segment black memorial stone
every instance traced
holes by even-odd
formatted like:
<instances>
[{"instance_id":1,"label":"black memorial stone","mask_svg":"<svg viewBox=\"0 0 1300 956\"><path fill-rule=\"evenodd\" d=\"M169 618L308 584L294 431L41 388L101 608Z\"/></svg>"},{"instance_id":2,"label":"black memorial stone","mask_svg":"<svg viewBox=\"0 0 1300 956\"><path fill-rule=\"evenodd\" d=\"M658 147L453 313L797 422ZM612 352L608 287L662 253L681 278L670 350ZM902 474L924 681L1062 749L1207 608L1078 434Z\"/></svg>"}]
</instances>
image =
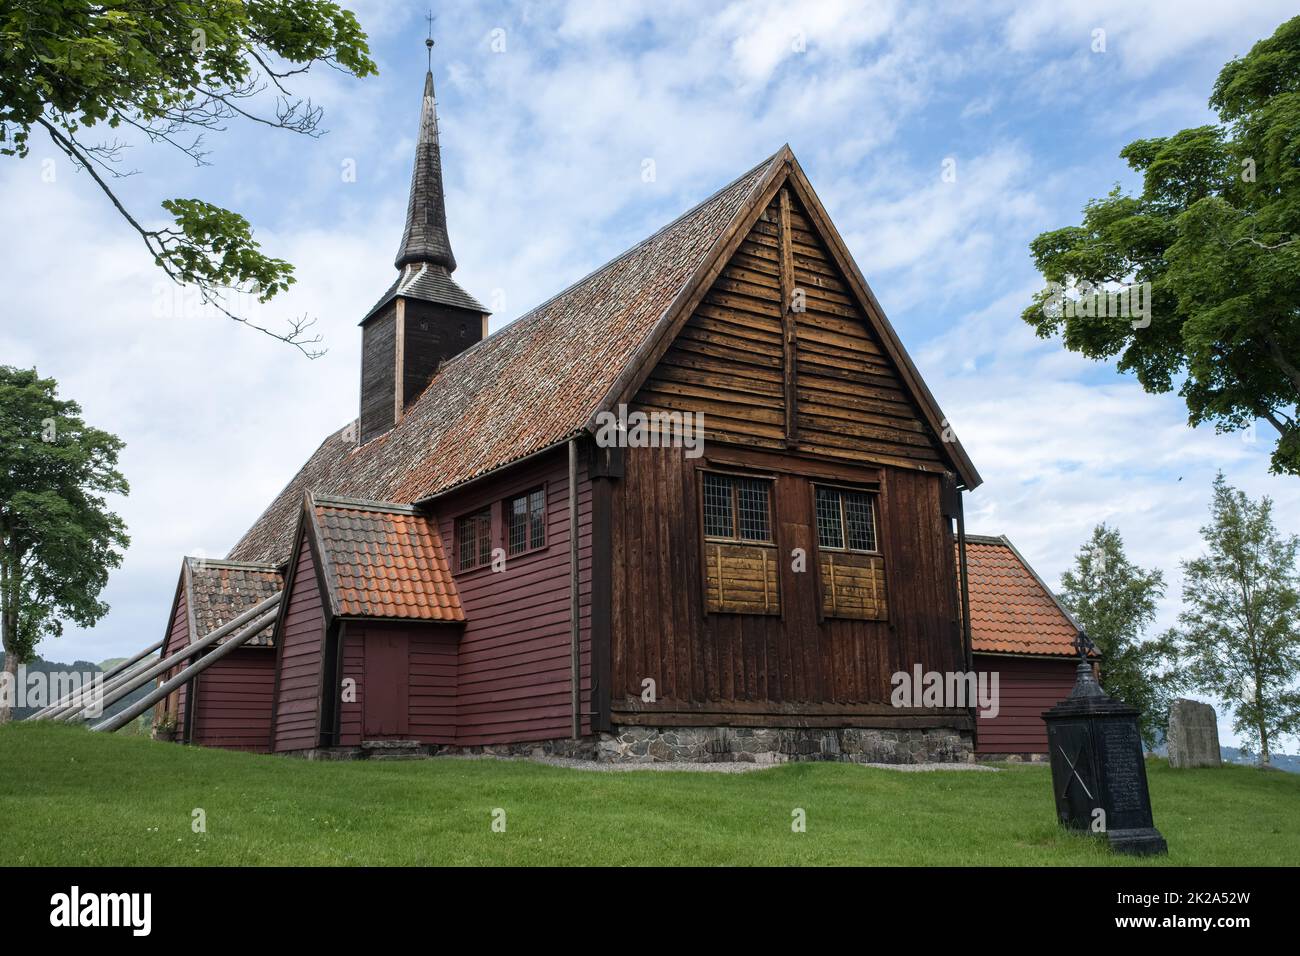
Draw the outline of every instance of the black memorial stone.
<instances>
[{"instance_id":1,"label":"black memorial stone","mask_svg":"<svg viewBox=\"0 0 1300 956\"><path fill-rule=\"evenodd\" d=\"M1167 853L1167 842L1153 824L1150 798L1137 721L1138 711L1106 695L1093 676L1090 664L1081 661L1074 689L1069 696L1042 715L1047 724L1054 792L1059 822L1071 829L1103 833L1114 851L1141 855Z\"/></svg>"}]
</instances>

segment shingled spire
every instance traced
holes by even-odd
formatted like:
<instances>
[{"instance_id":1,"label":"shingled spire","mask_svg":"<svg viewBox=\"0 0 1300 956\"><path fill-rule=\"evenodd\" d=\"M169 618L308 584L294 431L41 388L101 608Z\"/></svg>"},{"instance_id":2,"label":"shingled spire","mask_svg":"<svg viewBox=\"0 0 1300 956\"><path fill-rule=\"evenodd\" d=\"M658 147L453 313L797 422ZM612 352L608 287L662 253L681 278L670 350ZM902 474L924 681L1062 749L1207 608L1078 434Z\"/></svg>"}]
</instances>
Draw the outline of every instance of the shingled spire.
<instances>
[{"instance_id":1,"label":"shingled spire","mask_svg":"<svg viewBox=\"0 0 1300 956\"><path fill-rule=\"evenodd\" d=\"M426 73L415 162L412 176L405 229L395 265L400 269L409 264L427 264L444 268L453 273L457 265L450 246L446 220L438 125L432 68ZM425 41L431 49L432 39Z\"/></svg>"},{"instance_id":2,"label":"shingled spire","mask_svg":"<svg viewBox=\"0 0 1300 956\"><path fill-rule=\"evenodd\" d=\"M396 260L399 276L361 322L363 332L360 405L360 442L365 442L387 431L397 422L443 364L487 336L488 311L450 278L456 264L450 245L446 221L440 148L431 58L432 38L425 41L430 53L424 88L419 132L404 234Z\"/></svg>"}]
</instances>

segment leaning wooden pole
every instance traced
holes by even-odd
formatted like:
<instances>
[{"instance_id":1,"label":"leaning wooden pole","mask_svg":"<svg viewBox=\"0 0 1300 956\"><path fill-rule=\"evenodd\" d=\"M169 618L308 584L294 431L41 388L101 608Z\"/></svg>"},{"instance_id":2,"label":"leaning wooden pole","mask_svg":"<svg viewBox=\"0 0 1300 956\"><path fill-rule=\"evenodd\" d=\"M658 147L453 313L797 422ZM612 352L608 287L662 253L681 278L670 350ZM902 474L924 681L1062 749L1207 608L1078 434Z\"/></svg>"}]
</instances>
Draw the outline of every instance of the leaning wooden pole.
<instances>
[{"instance_id":1,"label":"leaning wooden pole","mask_svg":"<svg viewBox=\"0 0 1300 956\"><path fill-rule=\"evenodd\" d=\"M204 670L241 646L275 620L278 611L272 610L253 620L228 638L224 643L189 666L119 713L91 726L94 731L116 731L132 721L160 700L191 680Z\"/></svg>"},{"instance_id":2,"label":"leaning wooden pole","mask_svg":"<svg viewBox=\"0 0 1300 956\"><path fill-rule=\"evenodd\" d=\"M106 708L149 681L164 673L172 667L185 661L208 648L222 638L238 630L251 620L258 619L268 611L278 606L282 596L282 591L266 599L220 627L215 629L196 642L187 645L173 654L126 681L118 682L113 689L103 694L102 708ZM72 719L86 709L86 703L75 705L73 710L57 716L53 719Z\"/></svg>"},{"instance_id":3,"label":"leaning wooden pole","mask_svg":"<svg viewBox=\"0 0 1300 956\"><path fill-rule=\"evenodd\" d=\"M139 652L130 658L121 662L102 674L101 683L106 686L108 682L116 678L129 669L133 669L146 657L160 650L165 642L164 639ZM54 712L66 706L83 693L79 687L58 700L30 715L26 720L36 720L45 718Z\"/></svg>"},{"instance_id":4,"label":"leaning wooden pole","mask_svg":"<svg viewBox=\"0 0 1300 956\"><path fill-rule=\"evenodd\" d=\"M106 694L127 683L133 681L156 663L146 659L130 670L106 682L101 682L98 686L84 687L80 688L68 699L68 703L53 711L44 719L55 720L67 720L90 704L96 696L101 698Z\"/></svg>"}]
</instances>

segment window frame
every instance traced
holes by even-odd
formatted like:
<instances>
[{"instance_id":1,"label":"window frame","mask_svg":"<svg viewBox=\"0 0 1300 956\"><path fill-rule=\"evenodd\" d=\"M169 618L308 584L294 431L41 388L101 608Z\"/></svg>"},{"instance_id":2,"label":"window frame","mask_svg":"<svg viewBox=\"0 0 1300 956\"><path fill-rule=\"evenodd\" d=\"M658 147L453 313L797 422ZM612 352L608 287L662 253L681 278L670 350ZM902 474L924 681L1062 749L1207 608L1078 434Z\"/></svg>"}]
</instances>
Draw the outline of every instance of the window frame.
<instances>
[{"instance_id":1,"label":"window frame","mask_svg":"<svg viewBox=\"0 0 1300 956\"><path fill-rule=\"evenodd\" d=\"M774 476L756 473L733 471L711 468L701 468L696 471L699 477L698 504L701 537L702 543L732 544L773 548L777 547L773 509L776 481ZM739 485L737 479L764 482L767 488L766 503L768 539L740 538ZM705 484L709 475L731 480L731 496L732 536L724 537L708 534L705 516Z\"/></svg>"},{"instance_id":2,"label":"window frame","mask_svg":"<svg viewBox=\"0 0 1300 956\"><path fill-rule=\"evenodd\" d=\"M828 551L838 553L875 555L883 558L883 550L881 546L880 505L882 494L880 487L859 486L824 482L814 480L810 482L812 493L813 533L818 551ZM848 524L844 497L847 492L865 495L871 508L871 524L875 548L870 550L850 547L848 540ZM838 493L841 546L837 547L822 544L818 507L818 492L821 488Z\"/></svg>"},{"instance_id":3,"label":"window frame","mask_svg":"<svg viewBox=\"0 0 1300 956\"><path fill-rule=\"evenodd\" d=\"M455 555L456 565L455 574L468 573L490 566L496 538L495 504L488 504L460 515L454 519ZM464 553L465 541L462 532L463 522L483 515L487 516L487 540L488 544L486 560L477 560L468 566L464 564L462 558ZM475 542L476 547L475 558L479 557L477 550L478 538Z\"/></svg>"},{"instance_id":4,"label":"window frame","mask_svg":"<svg viewBox=\"0 0 1300 956\"><path fill-rule=\"evenodd\" d=\"M548 519L549 515L549 491L547 483L543 482L513 493L500 500L504 549L508 559L525 556L535 552L545 550L549 543ZM531 525L532 519L531 506L526 514L527 528L527 546L518 552L511 552L510 532L513 502L521 498L529 501L534 493L540 493L542 500L541 544L532 544Z\"/></svg>"}]
</instances>

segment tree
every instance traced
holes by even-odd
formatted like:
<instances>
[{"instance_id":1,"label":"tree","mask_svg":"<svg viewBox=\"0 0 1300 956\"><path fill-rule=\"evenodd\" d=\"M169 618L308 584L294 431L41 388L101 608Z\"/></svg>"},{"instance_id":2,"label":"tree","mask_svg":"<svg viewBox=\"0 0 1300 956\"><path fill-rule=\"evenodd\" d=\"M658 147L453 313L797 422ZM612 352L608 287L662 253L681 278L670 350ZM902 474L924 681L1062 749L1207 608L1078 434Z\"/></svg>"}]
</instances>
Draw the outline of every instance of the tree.
<instances>
[{"instance_id":1,"label":"tree","mask_svg":"<svg viewBox=\"0 0 1300 956\"><path fill-rule=\"evenodd\" d=\"M1119 153L1144 179L1140 196L1124 195L1119 188L1085 206L1082 224L1042 233L1030 245L1035 264L1048 282L1022 316L1044 338L1061 333L1066 348L1100 361L1119 356L1118 370L1133 373L1147 392L1166 393L1177 387L1189 410L1189 425L1212 423L1220 432L1251 428L1256 420L1265 420L1278 432L1270 467L1276 473L1300 474L1300 172L1300 19L1296 16L1221 70L1210 99L1222 122L1131 143ZM1133 286L1145 310L1139 315L1103 294Z\"/></svg>"},{"instance_id":2,"label":"tree","mask_svg":"<svg viewBox=\"0 0 1300 956\"><path fill-rule=\"evenodd\" d=\"M1245 737L1262 764L1269 764L1272 743L1279 737L1300 731L1300 693L1293 686L1300 675L1300 572L1300 536L1280 537L1273 524L1271 499L1265 497L1257 503L1228 485L1221 473L1215 479L1210 523L1200 530L1209 550L1204 556L1184 563L1183 607L1178 627L1169 632L1185 685L1223 699L1234 714L1233 730Z\"/></svg>"},{"instance_id":3,"label":"tree","mask_svg":"<svg viewBox=\"0 0 1300 956\"><path fill-rule=\"evenodd\" d=\"M1130 563L1125 553L1122 537L1118 531L1103 524L1096 526L1089 541L1076 554L1073 569L1063 573L1061 598L1103 656L1100 669L1103 688L1112 696L1138 709L1141 734L1149 749L1162 738L1167 728L1169 688L1167 678L1157 670L1167 651L1160 641L1142 641L1142 633L1155 620L1157 603L1166 591L1162 573L1157 569L1147 570Z\"/></svg>"},{"instance_id":4,"label":"tree","mask_svg":"<svg viewBox=\"0 0 1300 956\"><path fill-rule=\"evenodd\" d=\"M172 223L152 227L135 216L114 191L111 181L129 174L118 167L124 143L86 140L101 125L111 131L134 130L150 143L172 146L204 166L203 133L224 130L229 120L242 119L311 136L320 135L321 109L291 95L285 84L318 62L361 78L377 72L354 14L326 0L201 0L182 4L167 0L15 0L0 7L0 154L27 156L32 127L41 128L76 167L85 170L144 243L153 261L176 283L195 287L203 301L232 319L290 343L314 358L320 337L305 337L311 321L294 319L285 333L275 332L232 310L229 293L253 294L264 303L295 281L292 264L263 254L245 217L196 198L172 198L161 202ZM271 112L260 107L263 98L276 100Z\"/></svg>"},{"instance_id":5,"label":"tree","mask_svg":"<svg viewBox=\"0 0 1300 956\"><path fill-rule=\"evenodd\" d=\"M108 509L105 494L128 494L128 484L116 468L123 441L82 421L78 403L58 398L56 382L31 371L0 366L0 637L5 652L4 675L12 692L18 665L29 658L42 638L61 635L65 619L90 627L109 609L99 598L110 569L121 565L122 551L129 543L122 519ZM0 724L10 719L9 694L0 705Z\"/></svg>"}]
</instances>

